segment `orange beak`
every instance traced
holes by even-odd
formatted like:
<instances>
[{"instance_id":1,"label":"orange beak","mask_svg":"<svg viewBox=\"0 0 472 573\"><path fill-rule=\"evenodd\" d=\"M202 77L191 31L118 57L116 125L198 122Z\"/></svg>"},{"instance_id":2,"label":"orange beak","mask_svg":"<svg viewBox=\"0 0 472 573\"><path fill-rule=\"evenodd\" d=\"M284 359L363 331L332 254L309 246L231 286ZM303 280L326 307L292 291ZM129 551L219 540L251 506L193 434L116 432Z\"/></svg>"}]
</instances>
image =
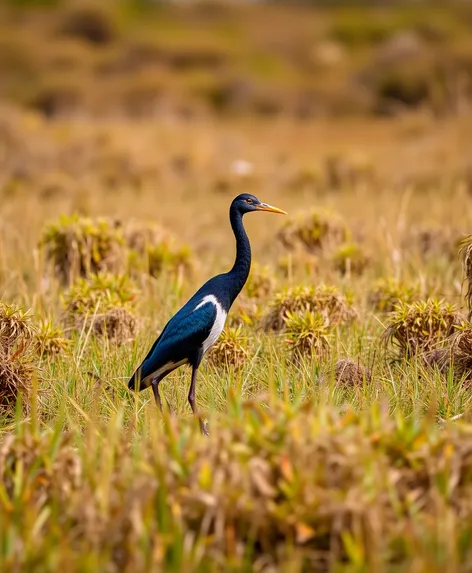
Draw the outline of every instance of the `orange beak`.
<instances>
[{"instance_id":1,"label":"orange beak","mask_svg":"<svg viewBox=\"0 0 472 573\"><path fill-rule=\"evenodd\" d=\"M286 212L278 208L265 203L262 203L256 207L257 210L270 212L278 214L287 214Z\"/></svg>"}]
</instances>

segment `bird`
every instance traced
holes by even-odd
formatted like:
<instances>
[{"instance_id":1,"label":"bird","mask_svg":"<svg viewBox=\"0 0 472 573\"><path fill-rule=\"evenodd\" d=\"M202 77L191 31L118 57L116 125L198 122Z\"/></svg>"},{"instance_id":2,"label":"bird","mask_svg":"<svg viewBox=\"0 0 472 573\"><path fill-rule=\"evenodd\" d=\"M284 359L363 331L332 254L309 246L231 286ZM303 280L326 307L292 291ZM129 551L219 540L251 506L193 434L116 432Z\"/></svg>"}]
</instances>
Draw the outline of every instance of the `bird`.
<instances>
[{"instance_id":1,"label":"bird","mask_svg":"<svg viewBox=\"0 0 472 573\"><path fill-rule=\"evenodd\" d=\"M203 357L218 339L224 328L227 315L232 305L244 286L249 276L251 263L251 246L242 219L245 214L253 212L268 212L280 214L288 214L281 209L262 202L255 195L244 193L233 199L229 211L229 217L236 243L236 255L234 264L228 272L216 276L207 281L167 323L145 357L128 382L129 390L141 391L151 386L157 406L162 413L162 403L159 391L159 384L171 372L183 365L190 365L192 370L188 399L193 414L197 415L196 401L195 396L197 372ZM200 429L202 433L208 435L204 421L199 417Z\"/></svg>"}]
</instances>

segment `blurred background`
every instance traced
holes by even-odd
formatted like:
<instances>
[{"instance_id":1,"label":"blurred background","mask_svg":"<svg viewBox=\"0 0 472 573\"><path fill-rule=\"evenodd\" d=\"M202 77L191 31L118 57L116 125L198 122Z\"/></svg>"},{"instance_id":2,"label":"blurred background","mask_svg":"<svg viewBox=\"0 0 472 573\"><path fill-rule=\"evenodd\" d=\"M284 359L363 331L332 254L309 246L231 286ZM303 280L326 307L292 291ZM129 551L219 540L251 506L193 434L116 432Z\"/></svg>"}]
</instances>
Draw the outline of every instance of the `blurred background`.
<instances>
[{"instance_id":1,"label":"blurred background","mask_svg":"<svg viewBox=\"0 0 472 573\"><path fill-rule=\"evenodd\" d=\"M228 242L222 251L233 257L231 232L226 223L226 209L231 199L241 191L253 192L293 213L316 205L331 207L376 244L388 229L390 246L400 241L408 226L421 220L428 230L447 225L467 232L469 221L465 204L472 196L472 166L470 161L472 82L472 3L463 1L438 2L418 1L290 1L22 0L3 0L0 7L0 207L5 235L19 238L10 250L23 249L28 259L46 220L65 214L158 220L199 250L213 249L216 238ZM275 250L272 225L257 225L251 220L247 225L261 250Z\"/></svg>"},{"instance_id":2,"label":"blurred background","mask_svg":"<svg viewBox=\"0 0 472 573\"><path fill-rule=\"evenodd\" d=\"M284 116L300 120L357 115L379 117L425 109L438 116L467 113L470 106L472 63L472 3L464 1L441 2L380 0L350 2L339 0L272 1L112 0L3 0L0 15L0 99L33 109L48 117L81 116L152 118L172 117L188 121L202 117L251 115L264 118Z\"/></svg>"}]
</instances>

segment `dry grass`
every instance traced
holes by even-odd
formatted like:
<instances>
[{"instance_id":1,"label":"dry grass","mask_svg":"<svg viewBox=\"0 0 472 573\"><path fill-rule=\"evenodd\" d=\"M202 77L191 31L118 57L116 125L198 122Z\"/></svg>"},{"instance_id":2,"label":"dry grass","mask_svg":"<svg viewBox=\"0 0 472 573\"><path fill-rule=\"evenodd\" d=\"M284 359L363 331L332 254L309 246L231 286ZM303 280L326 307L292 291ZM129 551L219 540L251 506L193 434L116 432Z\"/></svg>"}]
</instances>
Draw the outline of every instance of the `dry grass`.
<instances>
[{"instance_id":1,"label":"dry grass","mask_svg":"<svg viewBox=\"0 0 472 573\"><path fill-rule=\"evenodd\" d=\"M469 90L469 7L458 3L441 10L393 4L383 7L214 6L204 3L130 10L130 3L86 3L76 0L55 8L0 8L0 298L0 341L0 571L138 572L349 572L468 573L471 569L471 502L472 336L469 322L462 315L464 278L470 280L468 238L461 270L456 239L472 232ZM249 281L229 314L227 329L199 370L195 399L209 422L210 438L202 437L188 405L189 371L183 367L162 381L161 390L170 407L160 416L150 391L130 394L125 383L169 318L205 280L232 267L235 245L227 217L232 196L247 190L291 213L285 220L262 213L244 217L255 260Z\"/></svg>"},{"instance_id":2,"label":"dry grass","mask_svg":"<svg viewBox=\"0 0 472 573\"><path fill-rule=\"evenodd\" d=\"M387 328L384 335L386 341L396 347L401 355L408 357L418 353L430 352L437 349L442 343L453 335L458 327L462 325L464 320L455 307L442 300L430 299L409 304L400 302L390 316Z\"/></svg>"},{"instance_id":3,"label":"dry grass","mask_svg":"<svg viewBox=\"0 0 472 573\"><path fill-rule=\"evenodd\" d=\"M270 311L263 320L263 325L266 330L283 330L285 325L284 320L288 313L303 313L304 311L317 312L324 316L330 325L350 324L356 317L356 312L349 300L334 287L323 285L317 288L305 287L298 287L276 294L270 305Z\"/></svg>"},{"instance_id":4,"label":"dry grass","mask_svg":"<svg viewBox=\"0 0 472 573\"><path fill-rule=\"evenodd\" d=\"M10 305L0 302L0 414L13 414L19 399L25 411L29 410L29 401L34 371L34 365L31 354L31 350L35 331L32 321L30 312L26 311L15 305Z\"/></svg>"}]
</instances>

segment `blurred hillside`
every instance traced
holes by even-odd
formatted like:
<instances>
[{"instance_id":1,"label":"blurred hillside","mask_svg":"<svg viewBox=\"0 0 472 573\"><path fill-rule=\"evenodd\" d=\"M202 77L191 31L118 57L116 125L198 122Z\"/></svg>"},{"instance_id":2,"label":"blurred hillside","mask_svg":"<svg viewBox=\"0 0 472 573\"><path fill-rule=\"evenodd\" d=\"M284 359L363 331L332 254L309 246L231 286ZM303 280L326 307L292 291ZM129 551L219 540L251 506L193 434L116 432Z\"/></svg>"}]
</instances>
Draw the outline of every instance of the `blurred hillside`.
<instances>
[{"instance_id":1,"label":"blurred hillside","mask_svg":"<svg viewBox=\"0 0 472 573\"><path fill-rule=\"evenodd\" d=\"M386 116L425 108L437 115L469 113L472 97L472 3L450 2L446 6L424 3L389 3L351 7L335 2L291 4L286 2L225 4L217 3L171 3L106 0L95 1L9 0L0 6L0 100L34 109L48 116L94 116L143 118L172 114L188 118L211 115L282 115L300 118L353 115Z\"/></svg>"}]
</instances>

